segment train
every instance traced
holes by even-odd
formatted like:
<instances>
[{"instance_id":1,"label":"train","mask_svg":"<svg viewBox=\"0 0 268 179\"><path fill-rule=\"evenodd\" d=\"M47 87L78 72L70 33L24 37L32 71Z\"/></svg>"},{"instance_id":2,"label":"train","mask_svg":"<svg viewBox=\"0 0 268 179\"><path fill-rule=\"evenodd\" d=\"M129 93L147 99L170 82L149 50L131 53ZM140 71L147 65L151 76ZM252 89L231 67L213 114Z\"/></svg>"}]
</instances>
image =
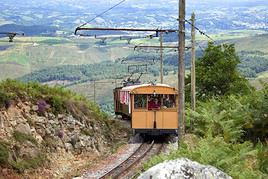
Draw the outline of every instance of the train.
<instances>
[{"instance_id":1,"label":"train","mask_svg":"<svg viewBox=\"0 0 268 179\"><path fill-rule=\"evenodd\" d=\"M125 119L130 119L131 123L131 127L133 130L134 134L147 135L169 135L173 134L178 135L178 125L179 127L178 118L178 90L175 88L165 84L155 84L151 83L149 84L139 84L115 88L113 91L114 97L114 111L116 115L121 115Z\"/></svg>"}]
</instances>

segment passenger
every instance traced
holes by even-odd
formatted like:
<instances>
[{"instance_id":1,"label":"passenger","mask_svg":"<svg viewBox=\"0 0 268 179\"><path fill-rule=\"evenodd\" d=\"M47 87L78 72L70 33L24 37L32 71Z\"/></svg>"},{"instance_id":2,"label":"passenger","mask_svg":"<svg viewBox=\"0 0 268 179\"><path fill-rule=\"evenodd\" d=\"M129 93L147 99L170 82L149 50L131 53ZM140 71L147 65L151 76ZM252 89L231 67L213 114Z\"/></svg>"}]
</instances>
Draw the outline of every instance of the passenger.
<instances>
[{"instance_id":1,"label":"passenger","mask_svg":"<svg viewBox=\"0 0 268 179\"><path fill-rule=\"evenodd\" d=\"M164 106L164 108L168 108L175 107L174 101L173 103L172 101L169 97L168 95L164 100L163 102Z\"/></svg>"},{"instance_id":2,"label":"passenger","mask_svg":"<svg viewBox=\"0 0 268 179\"><path fill-rule=\"evenodd\" d=\"M157 98L153 98L149 101L148 106L148 110L159 109L160 109L161 104L160 103Z\"/></svg>"}]
</instances>

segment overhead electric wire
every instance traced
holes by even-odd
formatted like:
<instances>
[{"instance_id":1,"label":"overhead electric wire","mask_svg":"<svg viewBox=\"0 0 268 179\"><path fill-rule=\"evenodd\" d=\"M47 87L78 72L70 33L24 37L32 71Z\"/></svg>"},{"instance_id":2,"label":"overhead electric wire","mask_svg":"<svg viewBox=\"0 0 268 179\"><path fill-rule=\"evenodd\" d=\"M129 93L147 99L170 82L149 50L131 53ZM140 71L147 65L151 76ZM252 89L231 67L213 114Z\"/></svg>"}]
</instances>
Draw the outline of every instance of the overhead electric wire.
<instances>
[{"instance_id":1,"label":"overhead electric wire","mask_svg":"<svg viewBox=\"0 0 268 179\"><path fill-rule=\"evenodd\" d=\"M89 23L93 21L97 18L103 15L114 8L118 6L128 0L123 0L121 1L108 9L97 15L95 17L81 25L78 27L82 27Z\"/></svg>"},{"instance_id":2,"label":"overhead electric wire","mask_svg":"<svg viewBox=\"0 0 268 179\"><path fill-rule=\"evenodd\" d=\"M213 42L215 42L215 40L213 39L207 34L198 28L199 27L194 26L194 27L200 34L205 36ZM193 24L189 21L185 19L185 23L186 22L191 25Z\"/></svg>"},{"instance_id":3,"label":"overhead electric wire","mask_svg":"<svg viewBox=\"0 0 268 179\"><path fill-rule=\"evenodd\" d=\"M205 51L203 47L197 42L196 43L202 52L205 53Z\"/></svg>"}]
</instances>

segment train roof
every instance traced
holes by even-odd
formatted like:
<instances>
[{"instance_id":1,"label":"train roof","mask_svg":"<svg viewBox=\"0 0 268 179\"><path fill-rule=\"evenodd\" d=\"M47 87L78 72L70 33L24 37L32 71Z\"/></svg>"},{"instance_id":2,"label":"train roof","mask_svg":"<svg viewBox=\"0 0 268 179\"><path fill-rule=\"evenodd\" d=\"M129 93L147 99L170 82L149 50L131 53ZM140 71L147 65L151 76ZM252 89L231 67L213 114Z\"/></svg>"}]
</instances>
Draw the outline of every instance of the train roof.
<instances>
[{"instance_id":1,"label":"train roof","mask_svg":"<svg viewBox=\"0 0 268 179\"><path fill-rule=\"evenodd\" d=\"M172 89L176 91L177 90L173 87L169 85L165 84L142 84L140 85L136 85L124 87L120 90L123 91L127 91L131 93L132 92L135 90L148 87L156 87L154 88L162 87Z\"/></svg>"}]
</instances>

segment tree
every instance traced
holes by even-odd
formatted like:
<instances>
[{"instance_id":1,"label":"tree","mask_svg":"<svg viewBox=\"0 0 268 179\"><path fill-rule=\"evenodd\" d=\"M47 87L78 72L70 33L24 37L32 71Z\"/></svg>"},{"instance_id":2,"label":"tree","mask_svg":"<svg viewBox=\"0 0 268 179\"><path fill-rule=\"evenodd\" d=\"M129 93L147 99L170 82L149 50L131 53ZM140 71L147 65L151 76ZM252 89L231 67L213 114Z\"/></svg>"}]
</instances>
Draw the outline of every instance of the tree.
<instances>
[{"instance_id":1,"label":"tree","mask_svg":"<svg viewBox=\"0 0 268 179\"><path fill-rule=\"evenodd\" d=\"M240 75L239 71L237 69L237 65L241 62L235 52L235 48L233 44L229 45L228 44L220 45L215 45L210 42L203 56L196 63L196 75L197 97L200 99L208 99L214 96L221 96L231 94L244 94L250 91L249 85L247 81L244 77ZM190 83L190 74L186 80L186 85L188 82L188 88Z\"/></svg>"}]
</instances>

